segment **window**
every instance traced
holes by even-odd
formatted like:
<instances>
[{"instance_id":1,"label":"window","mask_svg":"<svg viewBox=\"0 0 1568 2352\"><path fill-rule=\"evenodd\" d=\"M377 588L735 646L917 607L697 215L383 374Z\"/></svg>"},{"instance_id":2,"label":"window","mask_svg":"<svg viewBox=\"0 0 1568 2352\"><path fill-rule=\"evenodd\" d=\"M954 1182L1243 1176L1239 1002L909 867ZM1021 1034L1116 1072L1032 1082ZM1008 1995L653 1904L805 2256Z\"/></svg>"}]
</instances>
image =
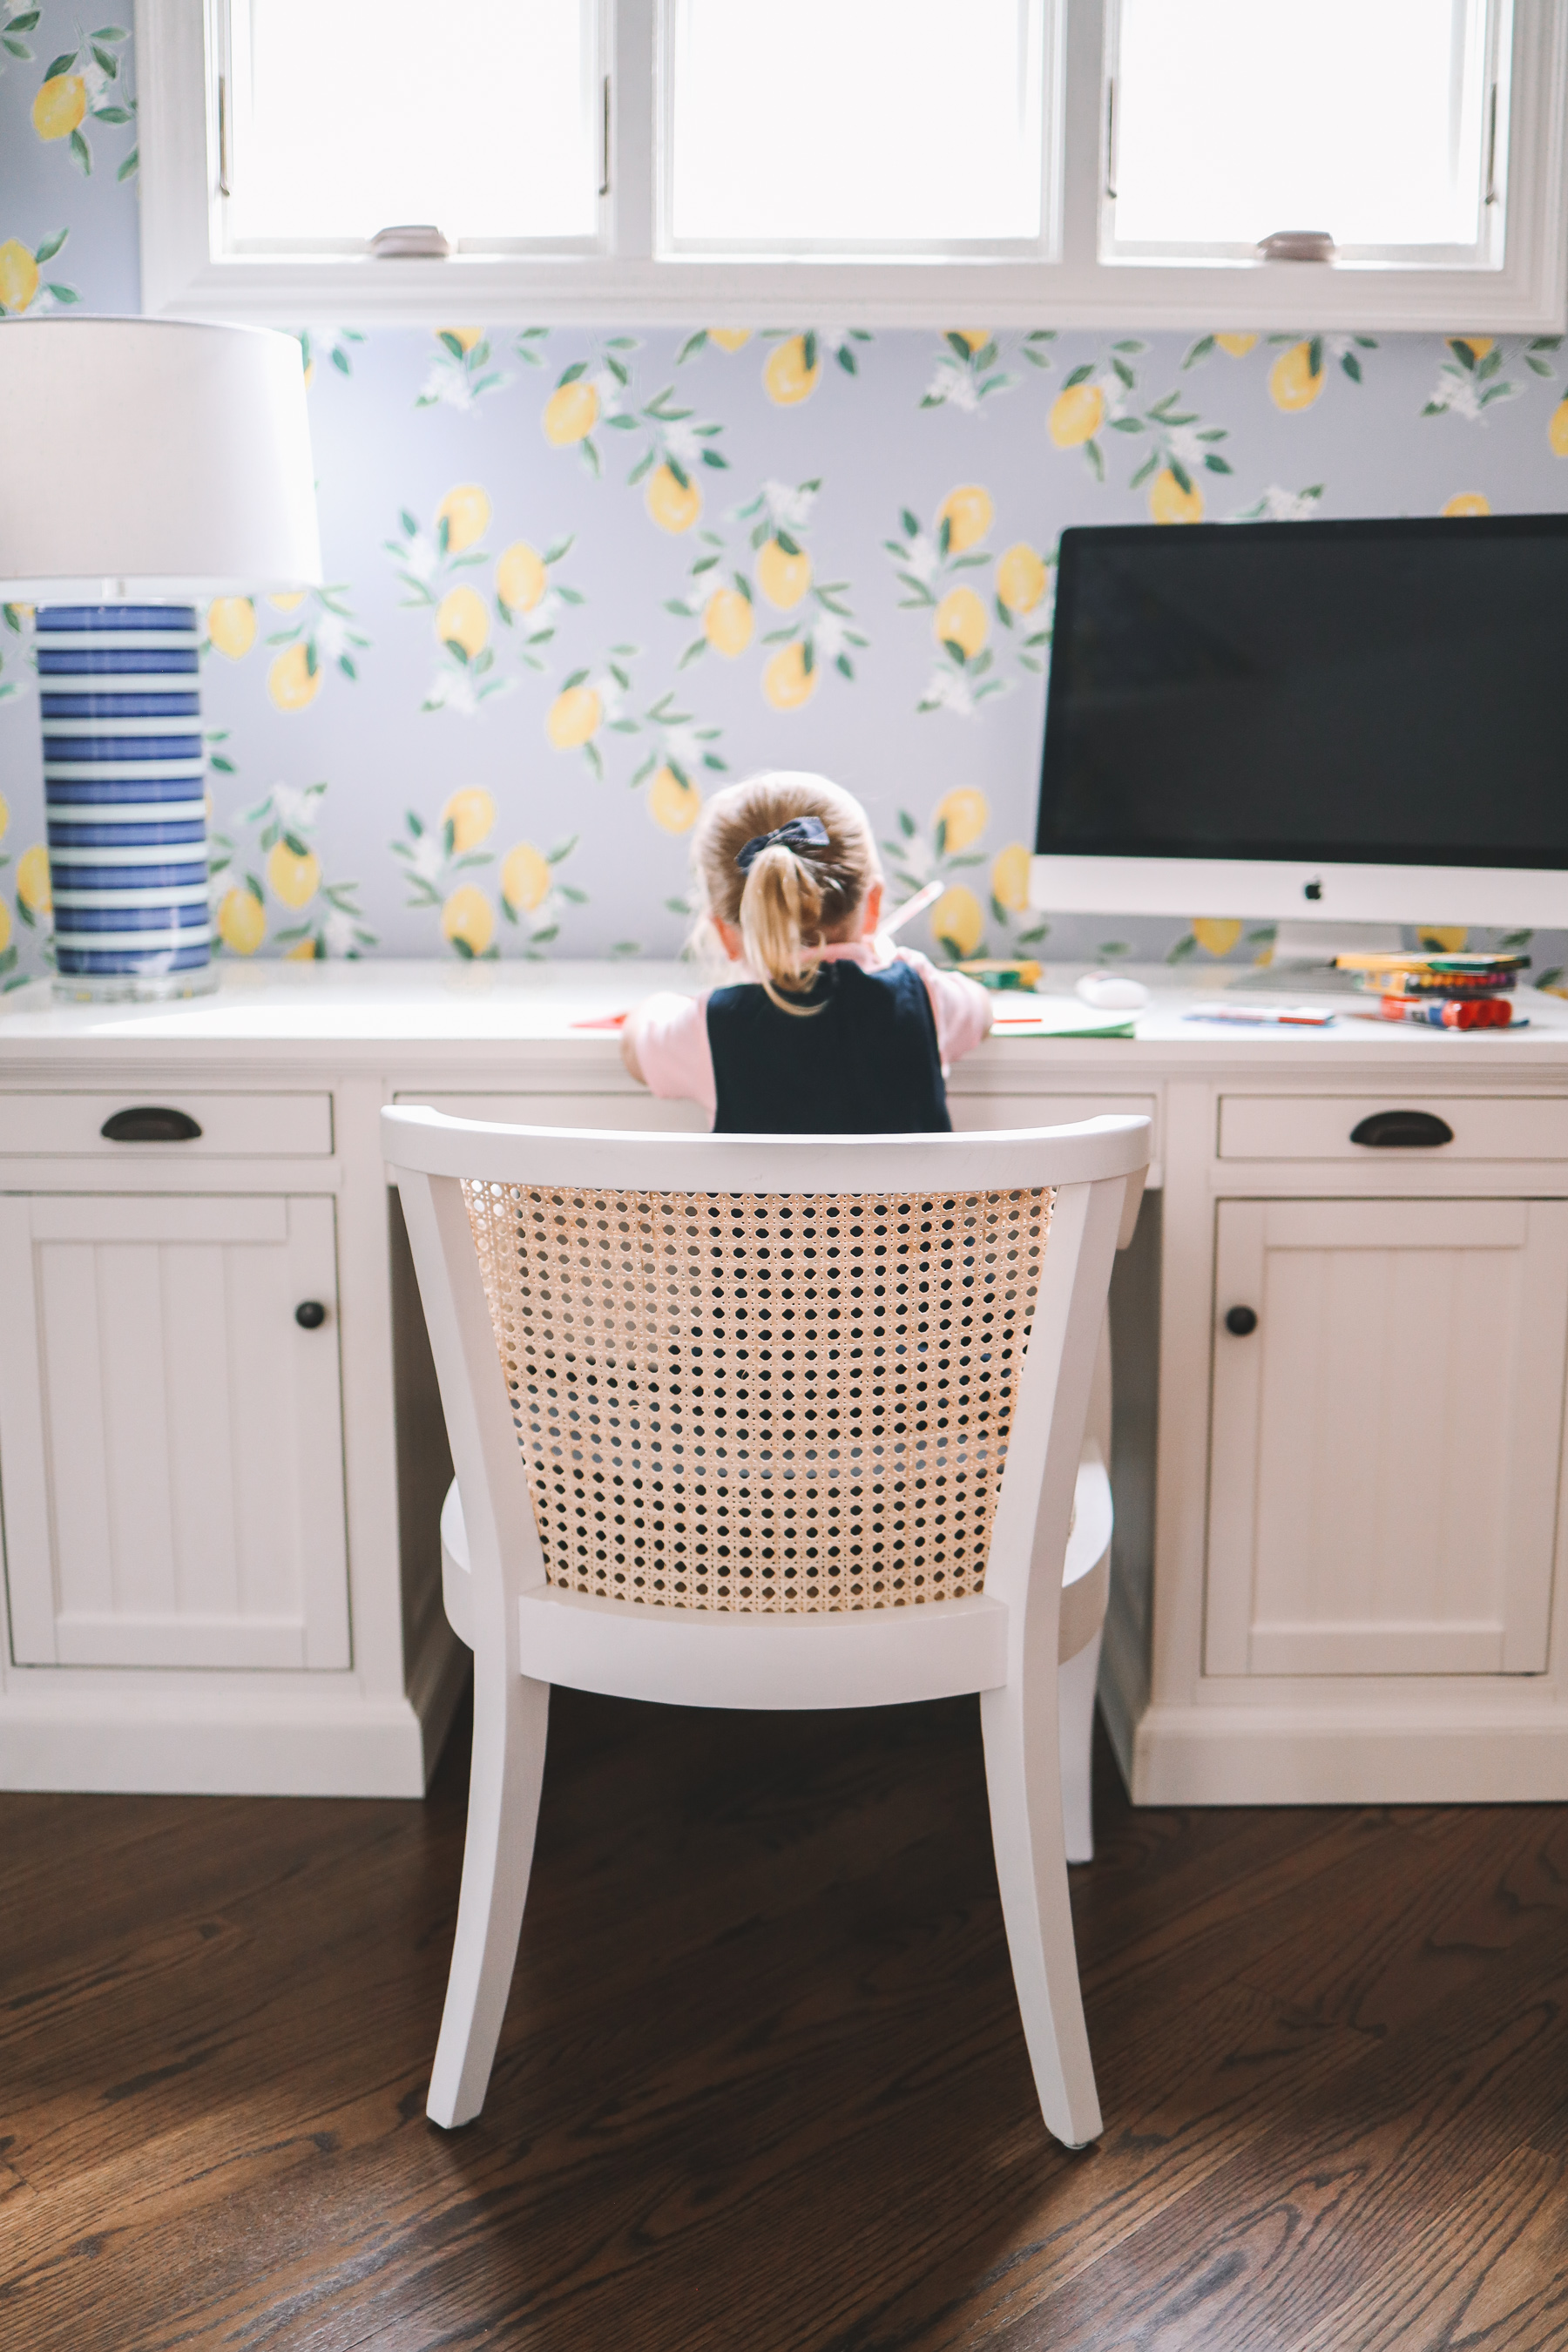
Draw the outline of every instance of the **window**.
<instances>
[{"instance_id":1,"label":"window","mask_svg":"<svg viewBox=\"0 0 1568 2352\"><path fill-rule=\"evenodd\" d=\"M1511 10L1479 0L1121 0L1108 101L1110 252L1120 257L1247 262L1272 232L1325 232L1338 265L1489 266L1506 152L1498 152L1498 48Z\"/></svg>"},{"instance_id":2,"label":"window","mask_svg":"<svg viewBox=\"0 0 1568 2352\"><path fill-rule=\"evenodd\" d=\"M153 313L300 320L850 320L871 327L984 316L998 325L1560 331L1568 280L1563 116L1568 91L1568 0L139 0L144 301ZM412 224L440 232L414 246L377 233Z\"/></svg>"}]
</instances>

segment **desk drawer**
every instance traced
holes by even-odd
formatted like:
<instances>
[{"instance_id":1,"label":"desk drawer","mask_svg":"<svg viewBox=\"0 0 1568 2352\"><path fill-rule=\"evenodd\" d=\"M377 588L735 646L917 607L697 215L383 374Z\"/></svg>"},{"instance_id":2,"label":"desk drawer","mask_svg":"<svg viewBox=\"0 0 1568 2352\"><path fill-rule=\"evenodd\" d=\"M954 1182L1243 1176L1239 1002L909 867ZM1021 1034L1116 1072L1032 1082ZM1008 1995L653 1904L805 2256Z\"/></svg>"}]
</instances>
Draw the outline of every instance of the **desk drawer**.
<instances>
[{"instance_id":1,"label":"desk drawer","mask_svg":"<svg viewBox=\"0 0 1568 2352\"><path fill-rule=\"evenodd\" d=\"M179 1163L199 1159L325 1156L332 1152L332 1107L330 1094L191 1094L155 1083L109 1093L0 1093L0 1156L92 1157L141 1164L154 1159ZM131 1132L128 1139L115 1139L114 1125Z\"/></svg>"},{"instance_id":2,"label":"desk drawer","mask_svg":"<svg viewBox=\"0 0 1568 2352\"><path fill-rule=\"evenodd\" d=\"M1349 1097L1226 1095L1219 1104L1218 1157L1258 1160L1342 1160L1411 1165L1437 1160L1568 1160L1568 1097L1433 1097L1391 1093ZM1404 1146L1352 1141L1352 1131L1384 1111L1418 1113L1435 1139ZM1433 1119L1450 1131L1451 1140L1440 1141Z\"/></svg>"}]
</instances>

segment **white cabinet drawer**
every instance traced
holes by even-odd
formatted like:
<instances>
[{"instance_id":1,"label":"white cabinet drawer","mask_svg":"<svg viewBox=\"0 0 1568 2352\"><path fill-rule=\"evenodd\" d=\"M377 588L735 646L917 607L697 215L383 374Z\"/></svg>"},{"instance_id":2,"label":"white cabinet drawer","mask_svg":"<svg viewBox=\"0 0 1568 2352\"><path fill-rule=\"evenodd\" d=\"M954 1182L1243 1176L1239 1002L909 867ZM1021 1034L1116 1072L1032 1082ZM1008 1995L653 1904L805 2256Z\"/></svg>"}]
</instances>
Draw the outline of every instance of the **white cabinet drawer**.
<instances>
[{"instance_id":1,"label":"white cabinet drawer","mask_svg":"<svg viewBox=\"0 0 1568 2352\"><path fill-rule=\"evenodd\" d=\"M1440 1160L1568 1160L1568 1097L1446 1097L1391 1094L1346 1097L1226 1095L1219 1105L1218 1151L1220 1159L1372 1161L1397 1165ZM1410 1125L1417 1136L1424 1125L1434 1139L1399 1144L1353 1140L1355 1131L1382 1114L1415 1114ZM1442 1140L1434 1121L1449 1130L1451 1140Z\"/></svg>"},{"instance_id":2,"label":"white cabinet drawer","mask_svg":"<svg viewBox=\"0 0 1568 2352\"><path fill-rule=\"evenodd\" d=\"M129 1087L113 1093L0 1092L0 1156L89 1156L140 1162L154 1158L178 1162L196 1159L325 1156L332 1151L332 1105L330 1094L194 1094L154 1085L144 1088Z\"/></svg>"},{"instance_id":3,"label":"white cabinet drawer","mask_svg":"<svg viewBox=\"0 0 1568 2352\"><path fill-rule=\"evenodd\" d=\"M449 1117L503 1124L630 1131L708 1132L709 1115L694 1103L656 1098L639 1088L634 1093L456 1093L406 1090L395 1094L396 1103L427 1106Z\"/></svg>"}]
</instances>

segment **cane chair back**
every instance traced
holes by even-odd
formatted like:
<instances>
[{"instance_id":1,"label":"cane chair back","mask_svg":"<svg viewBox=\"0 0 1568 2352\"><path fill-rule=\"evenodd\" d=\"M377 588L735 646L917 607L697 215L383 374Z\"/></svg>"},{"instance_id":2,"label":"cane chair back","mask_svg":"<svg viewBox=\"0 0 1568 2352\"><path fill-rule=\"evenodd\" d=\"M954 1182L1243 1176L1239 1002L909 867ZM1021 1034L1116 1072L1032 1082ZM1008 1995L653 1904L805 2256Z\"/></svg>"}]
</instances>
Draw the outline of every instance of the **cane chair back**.
<instances>
[{"instance_id":1,"label":"cane chair back","mask_svg":"<svg viewBox=\"0 0 1568 2352\"><path fill-rule=\"evenodd\" d=\"M550 1583L603 1598L724 1612L834 1612L918 1605L981 1591L1021 1366L1047 1249L1053 1194L1049 1188L822 1195L646 1192L468 1180L462 1186Z\"/></svg>"}]
</instances>

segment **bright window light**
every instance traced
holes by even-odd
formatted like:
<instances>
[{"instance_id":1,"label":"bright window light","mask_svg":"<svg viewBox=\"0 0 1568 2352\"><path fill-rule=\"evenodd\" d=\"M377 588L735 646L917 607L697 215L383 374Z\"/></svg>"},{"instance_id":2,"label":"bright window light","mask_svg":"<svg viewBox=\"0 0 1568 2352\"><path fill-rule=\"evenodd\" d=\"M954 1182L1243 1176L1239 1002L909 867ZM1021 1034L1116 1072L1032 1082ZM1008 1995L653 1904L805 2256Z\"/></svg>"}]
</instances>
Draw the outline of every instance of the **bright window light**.
<instances>
[{"instance_id":1,"label":"bright window light","mask_svg":"<svg viewBox=\"0 0 1568 2352\"><path fill-rule=\"evenodd\" d=\"M1042 232L1043 0L668 0L666 48L669 226L678 247L858 249L1037 239Z\"/></svg>"},{"instance_id":2,"label":"bright window light","mask_svg":"<svg viewBox=\"0 0 1568 2352\"><path fill-rule=\"evenodd\" d=\"M1490 121L1487 0L1121 0L1114 100L1114 233L1118 249L1247 247L1280 230L1327 231L1339 247L1475 247L1480 238Z\"/></svg>"},{"instance_id":3,"label":"bright window light","mask_svg":"<svg viewBox=\"0 0 1568 2352\"><path fill-rule=\"evenodd\" d=\"M590 238L598 229L601 103L595 0L380 0L369 10L357 0L231 0L235 113L228 235L234 245L362 244L385 226L429 222L452 242Z\"/></svg>"}]
</instances>

